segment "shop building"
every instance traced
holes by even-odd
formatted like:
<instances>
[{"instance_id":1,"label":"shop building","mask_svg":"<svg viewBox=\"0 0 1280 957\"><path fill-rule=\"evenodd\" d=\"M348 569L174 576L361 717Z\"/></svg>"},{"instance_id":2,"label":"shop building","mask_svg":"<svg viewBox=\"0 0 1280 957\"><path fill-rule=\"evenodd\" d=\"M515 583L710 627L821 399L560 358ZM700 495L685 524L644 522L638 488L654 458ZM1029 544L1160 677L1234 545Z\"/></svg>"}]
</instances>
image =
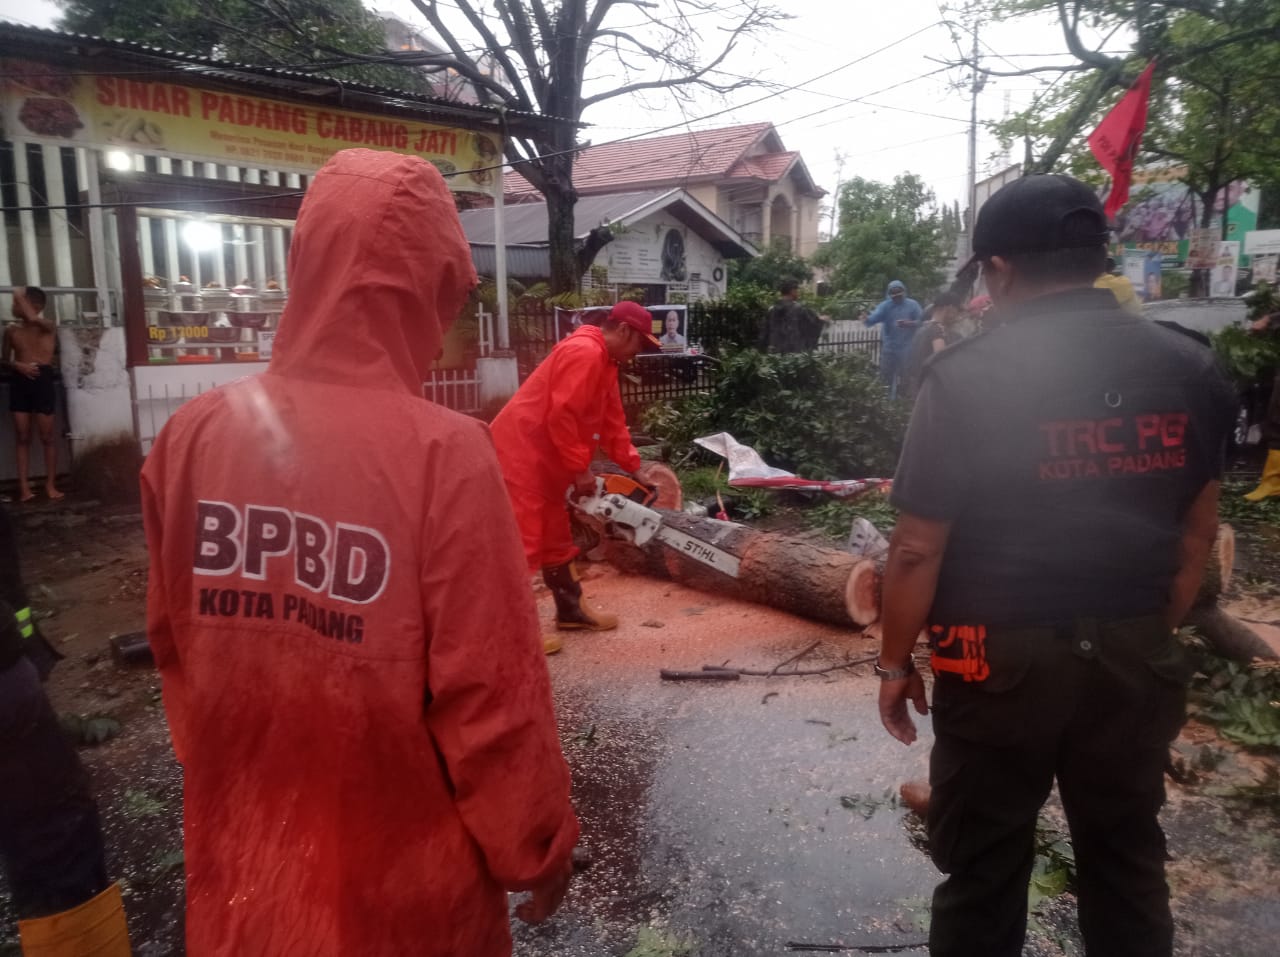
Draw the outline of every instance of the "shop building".
<instances>
[{"instance_id":1,"label":"shop building","mask_svg":"<svg viewBox=\"0 0 1280 957\"><path fill-rule=\"evenodd\" d=\"M439 168L456 194L489 201L499 196L505 136L535 136L554 119L159 50L132 43L0 23L0 173L5 227L0 232L0 288L38 284L50 294L46 314L58 321L65 427L71 456L127 432L147 447L174 408L198 393L266 368L274 343L274 331L289 294L286 266L292 227L310 176L339 149L361 146L419 155ZM492 339L473 383L482 391L515 388L504 307L500 307ZM0 431L0 480L10 446Z\"/></svg>"}]
</instances>

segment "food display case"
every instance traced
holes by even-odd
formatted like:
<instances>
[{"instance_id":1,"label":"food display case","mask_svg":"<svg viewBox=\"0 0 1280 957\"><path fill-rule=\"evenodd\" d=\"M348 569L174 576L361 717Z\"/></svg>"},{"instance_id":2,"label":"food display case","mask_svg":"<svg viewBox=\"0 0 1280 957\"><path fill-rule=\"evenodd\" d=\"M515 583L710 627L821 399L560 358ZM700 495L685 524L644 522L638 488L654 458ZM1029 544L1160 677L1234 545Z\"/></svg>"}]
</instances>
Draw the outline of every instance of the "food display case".
<instances>
[{"instance_id":1,"label":"food display case","mask_svg":"<svg viewBox=\"0 0 1280 957\"><path fill-rule=\"evenodd\" d=\"M272 278L259 290L248 277L229 290L215 279L198 288L187 276L181 276L172 284L159 277L148 277L143 284L144 313L146 318L148 365L191 364L225 361L252 362L268 359L274 330L288 298L280 283Z\"/></svg>"},{"instance_id":2,"label":"food display case","mask_svg":"<svg viewBox=\"0 0 1280 957\"><path fill-rule=\"evenodd\" d=\"M256 360L266 359L288 297L287 270L288 253L304 187L301 182L271 184L214 180L136 171L104 175L103 200L114 205L109 218L115 223L112 256L119 264L128 366L133 369L194 365L235 365L245 375Z\"/></svg>"}]
</instances>

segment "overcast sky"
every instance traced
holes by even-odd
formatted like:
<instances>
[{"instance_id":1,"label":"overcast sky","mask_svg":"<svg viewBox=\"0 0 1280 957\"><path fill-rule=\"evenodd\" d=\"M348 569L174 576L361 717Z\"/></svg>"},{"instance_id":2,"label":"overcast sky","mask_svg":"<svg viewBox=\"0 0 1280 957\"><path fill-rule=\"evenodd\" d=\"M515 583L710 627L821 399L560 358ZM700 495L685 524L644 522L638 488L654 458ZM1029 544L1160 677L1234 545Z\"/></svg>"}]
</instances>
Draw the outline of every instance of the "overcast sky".
<instances>
[{"instance_id":1,"label":"overcast sky","mask_svg":"<svg viewBox=\"0 0 1280 957\"><path fill-rule=\"evenodd\" d=\"M677 124L706 128L762 121L774 122L788 149L799 150L818 184L833 192L837 177L836 150L846 153L844 174L886 181L905 171L920 174L942 201L964 200L967 163L968 81L959 71L942 69L939 61L958 57L936 0L791 0L782 4L795 16L764 41L746 46L724 68L797 88L745 106L769 92L768 88L737 91L727 103L708 94L682 110L667 96L649 94L646 105L636 100L612 100L587 113L584 138L597 142ZM981 27L982 52L993 68L1070 62L1055 21L988 23ZM1031 103L1046 81L1030 77L991 79L979 97L979 118L989 120ZM50 0L0 0L0 15L10 20L48 27L59 13ZM1001 165L996 141L979 132L979 171L993 171ZM423 19L408 0L379 0L371 6L394 12L415 25ZM618 22L633 23L636 15L623 7ZM716 33L708 30L705 44L712 44ZM811 82L812 78L834 70L829 77ZM735 106L720 116L708 115Z\"/></svg>"}]
</instances>

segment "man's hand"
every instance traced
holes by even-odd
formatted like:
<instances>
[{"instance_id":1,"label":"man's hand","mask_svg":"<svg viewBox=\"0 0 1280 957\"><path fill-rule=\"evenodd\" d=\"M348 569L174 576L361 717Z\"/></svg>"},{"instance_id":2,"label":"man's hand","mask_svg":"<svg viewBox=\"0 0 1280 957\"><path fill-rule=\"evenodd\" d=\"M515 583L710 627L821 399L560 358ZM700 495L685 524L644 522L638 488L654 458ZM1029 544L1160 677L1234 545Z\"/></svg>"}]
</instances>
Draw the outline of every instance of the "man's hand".
<instances>
[{"instance_id":1,"label":"man's hand","mask_svg":"<svg viewBox=\"0 0 1280 957\"><path fill-rule=\"evenodd\" d=\"M596 477L590 470L577 474L573 480L573 492L575 500L591 496L595 494L597 489L597 481Z\"/></svg>"},{"instance_id":2,"label":"man's hand","mask_svg":"<svg viewBox=\"0 0 1280 957\"><path fill-rule=\"evenodd\" d=\"M22 362L14 361L11 366L20 374L31 380L37 379L39 375L39 367L38 363L32 362Z\"/></svg>"},{"instance_id":3,"label":"man's hand","mask_svg":"<svg viewBox=\"0 0 1280 957\"><path fill-rule=\"evenodd\" d=\"M913 701L918 714L927 715L929 711L923 679L918 672L914 672L901 680L882 680L879 695L879 713L883 725L890 735L907 745L914 743L917 737L916 727L908 712L907 701Z\"/></svg>"},{"instance_id":4,"label":"man's hand","mask_svg":"<svg viewBox=\"0 0 1280 957\"><path fill-rule=\"evenodd\" d=\"M516 916L527 924L539 924L551 917L560 907L566 895L573 873L572 859L566 860L562 868L532 888L529 899L516 906Z\"/></svg>"}]
</instances>

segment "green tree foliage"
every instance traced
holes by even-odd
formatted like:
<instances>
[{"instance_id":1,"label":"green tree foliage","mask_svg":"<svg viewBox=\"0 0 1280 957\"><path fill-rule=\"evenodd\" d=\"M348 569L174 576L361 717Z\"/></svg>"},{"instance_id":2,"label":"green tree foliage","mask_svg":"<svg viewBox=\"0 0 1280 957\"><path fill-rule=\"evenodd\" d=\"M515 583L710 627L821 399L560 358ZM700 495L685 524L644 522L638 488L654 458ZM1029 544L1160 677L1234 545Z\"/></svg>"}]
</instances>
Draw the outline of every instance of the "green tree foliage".
<instances>
[{"instance_id":1,"label":"green tree foliage","mask_svg":"<svg viewBox=\"0 0 1280 957\"><path fill-rule=\"evenodd\" d=\"M933 192L915 174L903 174L887 185L857 177L842 185L839 198L839 233L815 258L816 263L833 268L833 284L838 293L879 300L889 280L901 279L913 295L927 297L944 283L946 266L954 252L955 223L948 228L943 212L936 206Z\"/></svg>"},{"instance_id":2,"label":"green tree foliage","mask_svg":"<svg viewBox=\"0 0 1280 957\"><path fill-rule=\"evenodd\" d=\"M814 353L764 354L748 349L727 354L722 360L715 390L673 406L659 407L645 417L645 427L652 435L678 446L688 446L694 437L726 431L742 442L752 446L771 464L814 479L843 479L893 474L909 411L906 405L889 399L871 362L862 353Z\"/></svg>"},{"instance_id":3,"label":"green tree foliage","mask_svg":"<svg viewBox=\"0 0 1280 957\"><path fill-rule=\"evenodd\" d=\"M165 49L257 65L287 67L337 78L415 92L429 92L430 86L423 72L371 63L340 65L331 54L318 52L328 46L374 57L387 53L382 23L357 0L57 0L63 14L57 27L71 32L139 42Z\"/></svg>"},{"instance_id":4,"label":"green tree foliage","mask_svg":"<svg viewBox=\"0 0 1280 957\"><path fill-rule=\"evenodd\" d=\"M1201 197L1201 224L1208 225L1218 193L1234 179L1271 180L1280 158L1280 104L1273 92L1280 73L1280 4L1273 0L1215 0L1209 3L1180 0L986 0L984 17L1056 16L1061 27L1069 63L1013 73L1056 77L1053 86L1027 110L991 125L1007 146L1022 141L1030 171L1062 170L1101 181L1103 175L1088 150L1085 138L1151 59L1158 61L1143 152L1145 161L1184 166L1186 184ZM1120 56L1100 52L1102 44L1114 49L1118 37L1131 37L1132 51ZM989 70L993 76L1009 75L1009 71Z\"/></svg>"},{"instance_id":5,"label":"green tree foliage","mask_svg":"<svg viewBox=\"0 0 1280 957\"><path fill-rule=\"evenodd\" d=\"M1213 48L1211 52L1185 57L1175 70L1167 73L1151 111L1148 140L1143 151L1154 159L1178 163L1186 168L1184 182L1202 198L1201 225L1209 225L1220 193L1233 181L1263 178L1272 174L1280 160L1280 105L1274 91L1280 76L1280 34L1272 41L1214 48L1233 28L1194 14L1183 14L1172 21L1155 46L1161 59L1178 59L1181 51Z\"/></svg>"},{"instance_id":6,"label":"green tree foliage","mask_svg":"<svg viewBox=\"0 0 1280 957\"><path fill-rule=\"evenodd\" d=\"M805 258L795 254L782 241L773 245L760 256L750 259L729 260L725 302L762 317L777 300L780 286L784 280L793 280L803 285L813 279L813 268Z\"/></svg>"},{"instance_id":7,"label":"green tree foliage","mask_svg":"<svg viewBox=\"0 0 1280 957\"><path fill-rule=\"evenodd\" d=\"M761 255L755 258L730 260L728 266L728 289L746 286L758 287L775 294L783 281L792 280L802 284L810 282L813 277L813 268L805 258L793 253L785 242L777 242Z\"/></svg>"}]
</instances>

